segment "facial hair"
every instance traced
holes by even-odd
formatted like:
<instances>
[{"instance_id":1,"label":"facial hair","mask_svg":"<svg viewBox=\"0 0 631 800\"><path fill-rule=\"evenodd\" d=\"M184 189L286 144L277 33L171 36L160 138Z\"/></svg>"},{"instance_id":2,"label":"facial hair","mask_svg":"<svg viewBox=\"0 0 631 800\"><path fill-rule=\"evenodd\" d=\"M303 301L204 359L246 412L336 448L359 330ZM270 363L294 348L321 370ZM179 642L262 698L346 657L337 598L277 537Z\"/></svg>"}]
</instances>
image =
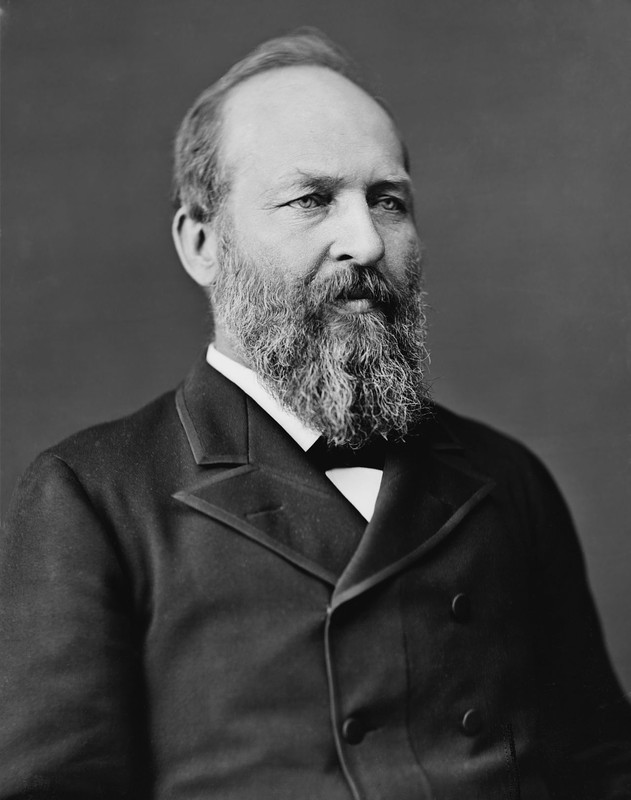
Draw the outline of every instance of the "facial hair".
<instances>
[{"instance_id":1,"label":"facial hair","mask_svg":"<svg viewBox=\"0 0 631 800\"><path fill-rule=\"evenodd\" d=\"M308 276L293 280L280 276L272 263L253 262L236 243L231 224L221 224L218 277L209 291L216 324L220 324L241 359L250 365L260 381L282 406L324 437L329 444L358 448L378 436L391 441L402 440L419 422L426 411L429 394L423 371L429 360L425 344L426 323L419 251L415 250L406 261L403 279L398 286L386 279L376 267L351 265L339 267L331 277ZM371 298L372 308L364 313L343 313L344 300L355 297Z\"/></svg>"}]
</instances>

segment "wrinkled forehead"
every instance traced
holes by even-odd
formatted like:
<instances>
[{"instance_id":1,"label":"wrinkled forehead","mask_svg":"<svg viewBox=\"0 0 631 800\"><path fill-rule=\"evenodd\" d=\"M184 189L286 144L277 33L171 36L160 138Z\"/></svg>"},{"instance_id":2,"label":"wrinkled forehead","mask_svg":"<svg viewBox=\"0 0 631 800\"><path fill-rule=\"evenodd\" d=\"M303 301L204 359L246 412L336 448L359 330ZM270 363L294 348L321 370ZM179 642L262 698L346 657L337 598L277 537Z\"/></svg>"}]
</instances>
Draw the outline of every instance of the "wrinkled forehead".
<instances>
[{"instance_id":1,"label":"wrinkled forehead","mask_svg":"<svg viewBox=\"0 0 631 800\"><path fill-rule=\"evenodd\" d=\"M405 150L392 118L369 94L346 78L326 68L315 66L300 66L275 69L252 77L232 90L223 107L220 158L232 181L247 173L257 173L262 178L280 170L296 169L367 174L371 171L407 172Z\"/></svg>"}]
</instances>

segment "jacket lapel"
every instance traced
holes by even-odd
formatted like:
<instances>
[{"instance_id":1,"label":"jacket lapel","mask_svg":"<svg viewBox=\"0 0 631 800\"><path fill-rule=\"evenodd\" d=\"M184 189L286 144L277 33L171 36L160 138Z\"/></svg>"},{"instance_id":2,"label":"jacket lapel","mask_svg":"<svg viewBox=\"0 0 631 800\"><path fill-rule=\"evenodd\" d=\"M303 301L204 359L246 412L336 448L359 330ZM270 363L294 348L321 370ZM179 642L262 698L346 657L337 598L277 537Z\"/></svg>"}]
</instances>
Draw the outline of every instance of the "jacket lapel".
<instances>
[{"instance_id":1,"label":"jacket lapel","mask_svg":"<svg viewBox=\"0 0 631 800\"><path fill-rule=\"evenodd\" d=\"M176 395L177 409L195 459L200 468L197 480L174 494L175 498L209 517L225 524L318 578L334 585L355 550L365 527L365 521L320 471L311 464L301 449L272 418L230 381L215 371L203 359L196 366Z\"/></svg>"},{"instance_id":2,"label":"jacket lapel","mask_svg":"<svg viewBox=\"0 0 631 800\"><path fill-rule=\"evenodd\" d=\"M198 467L197 479L173 495L177 500L244 535L310 574L334 586L333 606L342 604L409 566L445 539L493 488L495 482L471 469L458 443L440 421L440 410L421 425L419 434L388 448L383 478L373 518L369 525L279 425L239 388L200 359L176 396L177 409Z\"/></svg>"},{"instance_id":3,"label":"jacket lapel","mask_svg":"<svg viewBox=\"0 0 631 800\"><path fill-rule=\"evenodd\" d=\"M448 536L472 509L485 498L495 485L492 480L471 470L460 446L435 417L421 424L420 435L410 438L405 444L393 445L388 452L381 486L374 514L356 551L336 586L332 606L336 607L401 571L422 557Z\"/></svg>"}]
</instances>

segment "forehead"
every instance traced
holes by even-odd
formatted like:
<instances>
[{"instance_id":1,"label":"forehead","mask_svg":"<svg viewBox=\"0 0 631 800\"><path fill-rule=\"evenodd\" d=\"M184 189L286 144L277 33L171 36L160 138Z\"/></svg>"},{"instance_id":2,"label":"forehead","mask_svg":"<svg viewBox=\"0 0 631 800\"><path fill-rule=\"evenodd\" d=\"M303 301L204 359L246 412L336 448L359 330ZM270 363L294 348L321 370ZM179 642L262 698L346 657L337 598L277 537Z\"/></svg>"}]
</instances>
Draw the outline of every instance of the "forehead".
<instances>
[{"instance_id":1,"label":"forehead","mask_svg":"<svg viewBox=\"0 0 631 800\"><path fill-rule=\"evenodd\" d=\"M341 75L322 67L301 66L280 68L254 76L235 88L226 100L223 112L221 157L230 174L233 187L240 181L275 182L293 171L341 175L353 179L377 180L385 175L405 174L403 147L394 123L384 109L364 91Z\"/></svg>"}]
</instances>

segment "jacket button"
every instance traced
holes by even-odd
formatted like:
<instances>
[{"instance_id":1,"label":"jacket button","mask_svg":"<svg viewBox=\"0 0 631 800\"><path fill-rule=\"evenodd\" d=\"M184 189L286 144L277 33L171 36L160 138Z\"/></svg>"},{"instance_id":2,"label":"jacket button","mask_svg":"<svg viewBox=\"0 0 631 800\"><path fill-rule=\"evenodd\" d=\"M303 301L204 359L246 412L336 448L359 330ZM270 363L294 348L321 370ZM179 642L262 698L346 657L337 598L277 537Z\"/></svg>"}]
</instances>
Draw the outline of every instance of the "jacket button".
<instances>
[{"instance_id":1,"label":"jacket button","mask_svg":"<svg viewBox=\"0 0 631 800\"><path fill-rule=\"evenodd\" d=\"M452 614L455 620L459 622L466 622L470 620L471 616L471 604L468 595L459 592L452 600L451 609Z\"/></svg>"},{"instance_id":2,"label":"jacket button","mask_svg":"<svg viewBox=\"0 0 631 800\"><path fill-rule=\"evenodd\" d=\"M461 722L461 726L464 733L469 736L474 736L482 729L482 720L480 712L475 709L469 709L464 715Z\"/></svg>"},{"instance_id":3,"label":"jacket button","mask_svg":"<svg viewBox=\"0 0 631 800\"><path fill-rule=\"evenodd\" d=\"M352 745L359 744L364 738L366 732L362 723L356 718L350 717L343 722L342 731L342 735L346 742Z\"/></svg>"}]
</instances>

